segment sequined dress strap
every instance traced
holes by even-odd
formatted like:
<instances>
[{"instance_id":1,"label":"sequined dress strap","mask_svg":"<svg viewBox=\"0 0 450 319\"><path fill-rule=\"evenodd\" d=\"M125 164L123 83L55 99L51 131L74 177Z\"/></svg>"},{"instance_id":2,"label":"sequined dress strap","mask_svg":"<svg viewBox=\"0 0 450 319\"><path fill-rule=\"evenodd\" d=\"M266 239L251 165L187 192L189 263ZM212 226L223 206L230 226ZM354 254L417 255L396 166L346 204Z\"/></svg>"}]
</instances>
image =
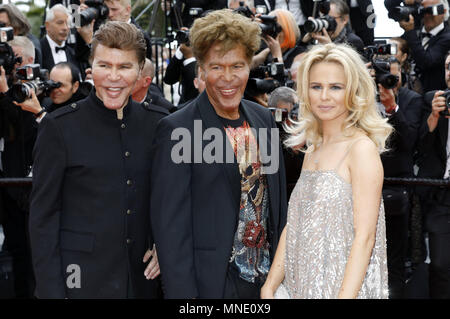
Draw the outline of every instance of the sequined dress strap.
<instances>
[{"instance_id":1,"label":"sequined dress strap","mask_svg":"<svg viewBox=\"0 0 450 319\"><path fill-rule=\"evenodd\" d=\"M339 169L342 164L349 153L350 153L351 149L355 143L363 139L364 139L364 136L353 141L348 147L345 153L341 159L338 163L334 170L336 172L338 172Z\"/></svg>"}]
</instances>

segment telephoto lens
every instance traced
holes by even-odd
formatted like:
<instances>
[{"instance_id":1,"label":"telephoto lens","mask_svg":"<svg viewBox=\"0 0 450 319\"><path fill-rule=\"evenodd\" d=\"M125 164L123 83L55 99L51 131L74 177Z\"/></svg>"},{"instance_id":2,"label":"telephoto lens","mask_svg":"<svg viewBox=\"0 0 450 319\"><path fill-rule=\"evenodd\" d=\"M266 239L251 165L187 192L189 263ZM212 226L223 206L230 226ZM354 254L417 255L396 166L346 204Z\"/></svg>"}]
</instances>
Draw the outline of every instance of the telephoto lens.
<instances>
[{"instance_id":1,"label":"telephoto lens","mask_svg":"<svg viewBox=\"0 0 450 319\"><path fill-rule=\"evenodd\" d=\"M307 33L318 32L322 30L324 28L328 31L332 32L336 29L337 25L335 19L327 15L321 18L314 19L310 20L307 20L304 25L304 28Z\"/></svg>"}]
</instances>

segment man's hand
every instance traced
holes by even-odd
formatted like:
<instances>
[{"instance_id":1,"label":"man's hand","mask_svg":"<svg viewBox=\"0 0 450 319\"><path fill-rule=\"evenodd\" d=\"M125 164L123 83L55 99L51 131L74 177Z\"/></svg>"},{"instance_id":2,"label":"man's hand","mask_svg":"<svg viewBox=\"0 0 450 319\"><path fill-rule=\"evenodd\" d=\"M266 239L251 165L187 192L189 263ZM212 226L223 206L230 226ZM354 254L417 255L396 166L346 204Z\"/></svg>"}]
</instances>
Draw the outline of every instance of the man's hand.
<instances>
[{"instance_id":1,"label":"man's hand","mask_svg":"<svg viewBox=\"0 0 450 319\"><path fill-rule=\"evenodd\" d=\"M434 97L432 101L432 110L427 120L427 123L429 128L429 132L433 132L434 130L437 126L440 115L440 112L445 110L446 106L446 101L445 97L441 96L444 92L445 91L437 91L434 95ZM448 115L446 118L450 118Z\"/></svg>"},{"instance_id":2,"label":"man's hand","mask_svg":"<svg viewBox=\"0 0 450 319\"><path fill-rule=\"evenodd\" d=\"M86 68L85 71L85 81L89 81L87 80L93 81L92 74L92 69L90 68Z\"/></svg>"},{"instance_id":3,"label":"man's hand","mask_svg":"<svg viewBox=\"0 0 450 319\"><path fill-rule=\"evenodd\" d=\"M397 107L395 95L393 89L388 89L384 88L381 84L378 84L378 88L380 95L380 100L383 105L385 108L386 112L390 113Z\"/></svg>"},{"instance_id":4,"label":"man's hand","mask_svg":"<svg viewBox=\"0 0 450 319\"><path fill-rule=\"evenodd\" d=\"M160 270L157 255L156 248L154 244L152 250L148 249L144 256L143 261L145 263L150 259L148 258L152 257L144 272L144 274L147 280L150 279L154 279L160 274Z\"/></svg>"},{"instance_id":5,"label":"man's hand","mask_svg":"<svg viewBox=\"0 0 450 319\"><path fill-rule=\"evenodd\" d=\"M42 110L42 108L38 99L33 89L32 89L31 93L32 97L28 99L21 103L18 103L14 101L13 103L22 108L22 110L30 112L34 114L36 114Z\"/></svg>"},{"instance_id":6,"label":"man's hand","mask_svg":"<svg viewBox=\"0 0 450 319\"><path fill-rule=\"evenodd\" d=\"M0 66L0 92L2 93L6 93L9 89L7 82L6 75L6 73L3 67L4 66Z\"/></svg>"},{"instance_id":7,"label":"man's hand","mask_svg":"<svg viewBox=\"0 0 450 319\"><path fill-rule=\"evenodd\" d=\"M271 53L273 58L277 58L278 60L278 62L283 62L282 52L279 40L279 36L281 35L278 35L276 39L268 35L267 35L263 37L262 38L267 45Z\"/></svg>"},{"instance_id":8,"label":"man's hand","mask_svg":"<svg viewBox=\"0 0 450 319\"><path fill-rule=\"evenodd\" d=\"M332 41L330 36L325 28L323 28L321 32L319 32L311 33L312 38L316 39L320 44L324 44L331 43Z\"/></svg>"},{"instance_id":9,"label":"man's hand","mask_svg":"<svg viewBox=\"0 0 450 319\"><path fill-rule=\"evenodd\" d=\"M93 38L94 28L95 18L91 23L82 27L80 27L76 28L78 32L85 42L86 44L90 44L91 43Z\"/></svg>"},{"instance_id":10,"label":"man's hand","mask_svg":"<svg viewBox=\"0 0 450 319\"><path fill-rule=\"evenodd\" d=\"M180 45L180 50L183 54L184 59L188 59L192 57L193 57L193 55L192 48L183 43L183 44Z\"/></svg>"},{"instance_id":11,"label":"man's hand","mask_svg":"<svg viewBox=\"0 0 450 319\"><path fill-rule=\"evenodd\" d=\"M404 29L406 33L408 31L414 30L414 18L410 13L409 17L409 21L399 21L399 23L400 27Z\"/></svg>"}]
</instances>

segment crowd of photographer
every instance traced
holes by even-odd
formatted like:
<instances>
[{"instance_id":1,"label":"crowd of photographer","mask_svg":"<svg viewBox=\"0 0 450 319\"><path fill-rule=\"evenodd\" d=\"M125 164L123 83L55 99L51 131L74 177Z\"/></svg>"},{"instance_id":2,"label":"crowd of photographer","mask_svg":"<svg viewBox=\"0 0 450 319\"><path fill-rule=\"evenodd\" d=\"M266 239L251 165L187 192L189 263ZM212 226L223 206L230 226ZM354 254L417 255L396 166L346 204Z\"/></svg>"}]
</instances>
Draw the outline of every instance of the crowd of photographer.
<instances>
[{"instance_id":1,"label":"crowd of photographer","mask_svg":"<svg viewBox=\"0 0 450 319\"><path fill-rule=\"evenodd\" d=\"M168 114L187 106L205 89L201 69L197 64L189 42L189 29L195 19L213 10L227 7L257 22L261 29L263 39L261 47L253 59L244 97L271 109L283 139L284 125L300 117L296 87L296 72L304 54L311 46L333 42L348 44L364 57L377 85L380 112L388 118L395 131L388 145L389 151L382 156L385 177L420 177L448 179L450 170L450 130L449 125L450 89L450 30L447 22L449 11L447 0L384 0L390 18L396 20L405 31L402 36L379 43L374 40L375 17L371 0L349 0L289 1L267 0L163 1L159 4L176 32L175 40L178 46L164 71L163 82L169 85L179 84L179 98L175 107L166 99L162 90L152 82L155 75L150 36L143 31L147 47L147 58L131 97L138 103L146 103L162 114ZM45 32L39 41L30 32L30 25L22 13L12 4L0 4L0 65L0 171L2 177L30 177L33 149L39 123L49 113L87 97L93 88L90 62L91 44L94 32L107 20L127 22L138 26L132 17L130 0L73 0L68 2L51 1L45 17ZM388 246L389 287L391 298L404 298L406 283L405 262L411 258L411 217L413 197L418 196L424 220L424 231L428 233L428 254L431 260L429 284L431 298L450 298L450 204L449 188L397 186L388 185L383 188ZM16 277L16 291L18 297L32 297L33 280L26 229L28 205L28 192L21 189L8 188L2 191L0 217L5 235L5 247L15 258L15 271L29 275ZM283 148L289 195L299 176L303 155ZM74 7L76 11L75 27L71 21ZM425 249L423 255L415 263L421 263L427 255Z\"/></svg>"}]
</instances>

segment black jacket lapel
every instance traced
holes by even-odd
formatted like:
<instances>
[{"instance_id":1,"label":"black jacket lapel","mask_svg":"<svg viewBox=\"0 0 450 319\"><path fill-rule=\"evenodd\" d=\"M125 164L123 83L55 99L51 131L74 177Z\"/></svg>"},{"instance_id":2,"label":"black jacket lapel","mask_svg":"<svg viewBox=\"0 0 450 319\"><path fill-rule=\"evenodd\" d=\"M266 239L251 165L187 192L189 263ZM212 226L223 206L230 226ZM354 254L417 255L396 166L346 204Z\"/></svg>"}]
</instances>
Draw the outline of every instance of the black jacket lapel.
<instances>
[{"instance_id":1,"label":"black jacket lapel","mask_svg":"<svg viewBox=\"0 0 450 319\"><path fill-rule=\"evenodd\" d=\"M196 100L196 102L203 124L203 129L205 130L209 128L217 128L221 129L223 138L223 160L224 164L220 165L223 169L226 176L230 184L231 194L234 202L237 208L236 213L237 214L240 203L240 199L241 187L240 182L241 178L238 165L231 144L228 139L223 125L210 102L205 90ZM232 154L232 164L227 159L227 154Z\"/></svg>"}]
</instances>

